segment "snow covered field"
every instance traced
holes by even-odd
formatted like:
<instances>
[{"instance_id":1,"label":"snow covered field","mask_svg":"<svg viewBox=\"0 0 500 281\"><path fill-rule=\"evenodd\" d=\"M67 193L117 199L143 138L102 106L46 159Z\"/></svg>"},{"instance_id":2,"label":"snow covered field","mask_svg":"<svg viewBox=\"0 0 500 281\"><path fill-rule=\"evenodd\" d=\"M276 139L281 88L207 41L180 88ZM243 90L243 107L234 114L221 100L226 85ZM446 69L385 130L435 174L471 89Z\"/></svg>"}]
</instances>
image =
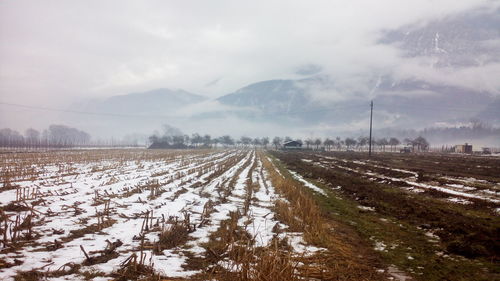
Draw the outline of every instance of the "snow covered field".
<instances>
[{"instance_id":1,"label":"snow covered field","mask_svg":"<svg viewBox=\"0 0 500 281\"><path fill-rule=\"evenodd\" d=\"M224 240L225 231L234 223L233 231L245 236L246 246L255 249L270 246L273 241L286 241L293 254L305 256L322 250L305 244L302 233L288 230L288 226L277 219L274 207L277 201L288 202L279 196L268 177L268 172L263 166L262 160L255 151L234 150L173 152L156 152L140 150L123 151L70 151L39 153L0 154L2 179L0 186L1 227L0 280L11 280L23 274L43 274L49 280L84 280L90 276L96 280L109 280L127 274L126 268L132 261L165 277L189 277L206 272L208 268L222 268L228 271L238 270L240 266L228 253L240 242L230 241L219 251L213 243Z\"/></svg>"},{"instance_id":2,"label":"snow covered field","mask_svg":"<svg viewBox=\"0 0 500 281\"><path fill-rule=\"evenodd\" d=\"M461 204L468 204L472 202L466 200L471 198L482 200L496 204L500 204L500 187L498 182L490 182L473 178L464 178L445 176L439 176L439 179L445 181L445 184L441 184L437 181L426 180L428 182L422 182L417 172L378 165L372 161L364 161L348 160L330 156L320 156L318 161L313 164L327 168L337 168L370 177L374 180L389 182L400 185L401 187L414 192L422 192L426 190L434 190L449 195L448 201ZM479 183L483 185L482 189L469 186L467 184Z\"/></svg>"}]
</instances>

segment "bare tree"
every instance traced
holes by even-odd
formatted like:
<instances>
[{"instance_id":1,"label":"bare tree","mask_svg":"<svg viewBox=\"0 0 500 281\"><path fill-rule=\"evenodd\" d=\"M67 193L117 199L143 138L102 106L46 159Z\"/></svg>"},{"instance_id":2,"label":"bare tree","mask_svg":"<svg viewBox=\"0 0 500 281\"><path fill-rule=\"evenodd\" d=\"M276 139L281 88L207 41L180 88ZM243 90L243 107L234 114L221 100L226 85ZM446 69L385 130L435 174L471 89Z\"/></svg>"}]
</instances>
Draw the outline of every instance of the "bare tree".
<instances>
[{"instance_id":1,"label":"bare tree","mask_svg":"<svg viewBox=\"0 0 500 281\"><path fill-rule=\"evenodd\" d=\"M226 147L230 145L234 145L234 139L232 139L229 135L225 135L221 137L221 143Z\"/></svg>"},{"instance_id":2,"label":"bare tree","mask_svg":"<svg viewBox=\"0 0 500 281\"><path fill-rule=\"evenodd\" d=\"M364 147L368 144L369 140L369 138L367 137L359 137L358 140L358 146L363 148Z\"/></svg>"},{"instance_id":3,"label":"bare tree","mask_svg":"<svg viewBox=\"0 0 500 281\"><path fill-rule=\"evenodd\" d=\"M204 146L206 147L210 147L212 142L211 136L208 134L207 134L203 136L203 141L202 141Z\"/></svg>"},{"instance_id":4,"label":"bare tree","mask_svg":"<svg viewBox=\"0 0 500 281\"><path fill-rule=\"evenodd\" d=\"M251 144L252 143L252 139L251 138L246 136L242 136L240 139L241 144L244 144L242 145L247 146Z\"/></svg>"},{"instance_id":5,"label":"bare tree","mask_svg":"<svg viewBox=\"0 0 500 281\"><path fill-rule=\"evenodd\" d=\"M334 141L328 138L326 138L323 143L326 147L329 152L331 148L335 143Z\"/></svg>"},{"instance_id":6,"label":"bare tree","mask_svg":"<svg viewBox=\"0 0 500 281\"><path fill-rule=\"evenodd\" d=\"M0 130L0 141L2 145L2 146L9 147L19 147L23 146L24 142L24 137L18 132L9 128L5 128Z\"/></svg>"},{"instance_id":7,"label":"bare tree","mask_svg":"<svg viewBox=\"0 0 500 281\"><path fill-rule=\"evenodd\" d=\"M151 144L158 143L160 139L157 135L151 135L148 139Z\"/></svg>"},{"instance_id":8,"label":"bare tree","mask_svg":"<svg viewBox=\"0 0 500 281\"><path fill-rule=\"evenodd\" d=\"M389 141L389 145L391 146L391 151L393 151L393 148L398 145L400 144L400 142L397 138L393 137L391 137Z\"/></svg>"},{"instance_id":9,"label":"bare tree","mask_svg":"<svg viewBox=\"0 0 500 281\"><path fill-rule=\"evenodd\" d=\"M309 149L309 147L315 142L311 139L307 139L305 140L306 148Z\"/></svg>"},{"instance_id":10,"label":"bare tree","mask_svg":"<svg viewBox=\"0 0 500 281\"><path fill-rule=\"evenodd\" d=\"M186 146L185 145L185 139L183 135L179 135L175 136L172 136L172 140L173 144L172 145L178 148Z\"/></svg>"},{"instance_id":11,"label":"bare tree","mask_svg":"<svg viewBox=\"0 0 500 281\"><path fill-rule=\"evenodd\" d=\"M340 150L342 146L344 143L344 142L340 137L336 137L336 142L337 150Z\"/></svg>"},{"instance_id":12,"label":"bare tree","mask_svg":"<svg viewBox=\"0 0 500 281\"><path fill-rule=\"evenodd\" d=\"M39 145L40 137L40 132L32 128L30 128L25 131L25 140L30 147L34 147Z\"/></svg>"},{"instance_id":13,"label":"bare tree","mask_svg":"<svg viewBox=\"0 0 500 281\"><path fill-rule=\"evenodd\" d=\"M252 143L254 147L262 145L261 144L261 140L258 138L254 138L252 142Z\"/></svg>"},{"instance_id":14,"label":"bare tree","mask_svg":"<svg viewBox=\"0 0 500 281\"><path fill-rule=\"evenodd\" d=\"M48 131L49 137L49 141L50 145L53 145L59 147L65 147L79 145L87 145L90 140L90 135L86 132L62 125L50 125Z\"/></svg>"},{"instance_id":15,"label":"bare tree","mask_svg":"<svg viewBox=\"0 0 500 281\"><path fill-rule=\"evenodd\" d=\"M419 152L420 151L427 151L429 147L429 144L426 139L420 136L413 140L414 145L417 146Z\"/></svg>"},{"instance_id":16,"label":"bare tree","mask_svg":"<svg viewBox=\"0 0 500 281\"><path fill-rule=\"evenodd\" d=\"M357 142L356 141L355 139L351 138L346 138L345 140L345 144L347 147L347 149L349 149L353 146L355 146Z\"/></svg>"},{"instance_id":17,"label":"bare tree","mask_svg":"<svg viewBox=\"0 0 500 281\"><path fill-rule=\"evenodd\" d=\"M267 150L267 146L269 143L269 137L263 137L261 140L261 142L265 149L266 148Z\"/></svg>"},{"instance_id":18,"label":"bare tree","mask_svg":"<svg viewBox=\"0 0 500 281\"><path fill-rule=\"evenodd\" d=\"M281 146L282 139L281 138L276 136L277 137L274 137L272 142L275 147L275 149L278 149L279 146Z\"/></svg>"},{"instance_id":19,"label":"bare tree","mask_svg":"<svg viewBox=\"0 0 500 281\"><path fill-rule=\"evenodd\" d=\"M212 142L214 145L216 149L218 145L218 144L222 143L222 137L216 137L218 138L214 138L213 137Z\"/></svg>"},{"instance_id":20,"label":"bare tree","mask_svg":"<svg viewBox=\"0 0 500 281\"><path fill-rule=\"evenodd\" d=\"M384 152L385 152L385 146L389 144L388 140L386 138L382 138L377 141L378 145L382 147Z\"/></svg>"},{"instance_id":21,"label":"bare tree","mask_svg":"<svg viewBox=\"0 0 500 281\"><path fill-rule=\"evenodd\" d=\"M191 144L192 144L196 147L198 147L199 144L203 143L203 137L198 134L199 133L194 133L193 135L192 133L191 140Z\"/></svg>"},{"instance_id":22,"label":"bare tree","mask_svg":"<svg viewBox=\"0 0 500 281\"><path fill-rule=\"evenodd\" d=\"M319 150L319 146L322 144L322 140L319 138L318 138L314 140L314 144L316 145L316 150Z\"/></svg>"}]
</instances>

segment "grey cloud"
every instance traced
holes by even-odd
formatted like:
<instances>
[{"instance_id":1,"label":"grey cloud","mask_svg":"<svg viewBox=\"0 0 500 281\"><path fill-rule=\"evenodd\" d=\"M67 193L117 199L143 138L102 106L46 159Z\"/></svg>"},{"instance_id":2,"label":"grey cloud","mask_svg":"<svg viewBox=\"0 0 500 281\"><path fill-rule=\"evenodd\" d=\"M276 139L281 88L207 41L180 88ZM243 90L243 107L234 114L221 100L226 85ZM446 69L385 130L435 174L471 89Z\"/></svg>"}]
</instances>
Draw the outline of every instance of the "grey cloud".
<instances>
[{"instance_id":1,"label":"grey cloud","mask_svg":"<svg viewBox=\"0 0 500 281\"><path fill-rule=\"evenodd\" d=\"M301 75L309 75L318 74L322 69L323 68L319 65L313 64L306 64L306 65L299 66L295 72L296 74Z\"/></svg>"},{"instance_id":2,"label":"grey cloud","mask_svg":"<svg viewBox=\"0 0 500 281\"><path fill-rule=\"evenodd\" d=\"M379 76L393 76L398 79L417 78L434 82L460 84L469 87L479 86L489 90L498 90L499 65L490 63L490 59L478 56L477 60L486 62L462 68L429 68L432 58L420 56L408 57L404 45L392 40L381 40L389 29L399 31L412 25L414 30L440 19L471 12L478 13L490 13L497 10L500 4L486 0L402 1L398 0L316 1L258 1L238 2L226 0L212 1L81 1L43 1L3 1L0 13L0 100L11 102L61 107L83 98L100 98L164 87L182 89L214 98L234 91L248 84L269 79L295 79L307 75L321 73L333 81L327 90L321 87L309 91L319 102L326 100L335 101L370 92ZM6 124L29 125L27 120L7 114L2 109L0 119ZM478 43L481 48L498 51L495 38ZM487 23L495 27L496 21Z\"/></svg>"},{"instance_id":3,"label":"grey cloud","mask_svg":"<svg viewBox=\"0 0 500 281\"><path fill-rule=\"evenodd\" d=\"M216 85L222 78L217 78L211 81L204 86L207 86L208 87Z\"/></svg>"}]
</instances>

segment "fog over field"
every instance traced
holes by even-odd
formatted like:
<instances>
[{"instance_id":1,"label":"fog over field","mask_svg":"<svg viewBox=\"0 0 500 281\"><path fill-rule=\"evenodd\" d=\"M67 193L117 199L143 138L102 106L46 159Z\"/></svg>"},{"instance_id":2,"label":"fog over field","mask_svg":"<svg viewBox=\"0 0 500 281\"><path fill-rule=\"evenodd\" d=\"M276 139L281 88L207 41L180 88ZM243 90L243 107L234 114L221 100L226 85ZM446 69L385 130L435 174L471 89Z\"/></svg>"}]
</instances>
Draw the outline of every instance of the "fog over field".
<instances>
[{"instance_id":1,"label":"fog over field","mask_svg":"<svg viewBox=\"0 0 500 281\"><path fill-rule=\"evenodd\" d=\"M144 138L168 124L187 134L198 132L202 134L263 137L279 135L300 138L368 135L370 100L374 101L374 136L379 137L411 137L422 134L424 128L471 128L479 122L487 129L479 134L427 134L434 145L469 141L500 147L500 1L482 0L405 1L387 0L376 1L360 0L355 1L256 1L246 2L224 1L146 1L87 1L81 2L55 1L3 1L0 6L0 128L11 128L22 133L30 127L40 131L53 124L70 126L89 133L93 139L131 137Z\"/></svg>"}]
</instances>

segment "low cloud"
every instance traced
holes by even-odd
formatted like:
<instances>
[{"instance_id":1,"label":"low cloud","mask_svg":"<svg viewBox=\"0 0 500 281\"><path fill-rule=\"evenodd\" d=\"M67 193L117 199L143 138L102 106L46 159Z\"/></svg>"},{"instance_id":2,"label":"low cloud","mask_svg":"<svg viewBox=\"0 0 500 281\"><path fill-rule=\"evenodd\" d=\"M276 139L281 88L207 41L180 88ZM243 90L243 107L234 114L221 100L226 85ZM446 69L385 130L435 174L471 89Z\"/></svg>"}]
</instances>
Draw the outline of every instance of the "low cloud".
<instances>
[{"instance_id":1,"label":"low cloud","mask_svg":"<svg viewBox=\"0 0 500 281\"><path fill-rule=\"evenodd\" d=\"M432 67L433 57L408 57L398 44L380 41L386 32L410 26L423 27L436 20L466 13L491 13L500 7L500 3L484 0L402 1L398 0L318 1L265 1L237 2L226 0L193 2L147 1L88 1L82 2L52 1L50 5L41 2L20 0L3 2L0 11L0 39L7 44L0 44L0 86L1 100L6 102L61 107L83 98L98 98L165 87L181 89L214 98L230 93L248 84L269 79L299 79L305 76L322 74L332 80L327 87L311 88L309 92L316 102L335 102L359 96L378 95L374 89L379 78L388 76L397 79L415 79L482 90L498 94L500 89L500 64L486 56L477 65L462 67ZM26 127L25 120L5 113L1 110L0 119L11 126ZM204 108L192 108L182 115L188 115L197 111L217 111L221 105L210 103ZM494 38L481 43L484 48L499 49Z\"/></svg>"},{"instance_id":2,"label":"low cloud","mask_svg":"<svg viewBox=\"0 0 500 281\"><path fill-rule=\"evenodd\" d=\"M296 74L301 75L312 75L317 74L321 72L322 68L320 65L312 64L306 64L297 68L297 69L295 72Z\"/></svg>"}]
</instances>

